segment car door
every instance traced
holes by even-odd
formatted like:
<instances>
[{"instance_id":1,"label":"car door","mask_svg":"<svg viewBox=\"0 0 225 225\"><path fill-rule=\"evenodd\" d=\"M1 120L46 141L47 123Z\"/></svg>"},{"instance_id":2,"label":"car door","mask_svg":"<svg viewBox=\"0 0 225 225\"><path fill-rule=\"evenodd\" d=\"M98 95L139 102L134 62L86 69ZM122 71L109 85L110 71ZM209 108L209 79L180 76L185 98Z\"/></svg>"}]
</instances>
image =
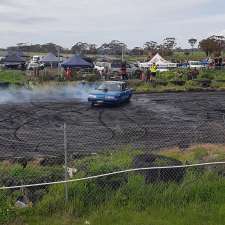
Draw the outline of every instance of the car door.
<instances>
[{"instance_id":1,"label":"car door","mask_svg":"<svg viewBox=\"0 0 225 225\"><path fill-rule=\"evenodd\" d=\"M122 96L123 101L127 101L125 100L129 99L129 91L128 87L126 83L124 83L123 85L122 83L122 88L123 98Z\"/></svg>"}]
</instances>

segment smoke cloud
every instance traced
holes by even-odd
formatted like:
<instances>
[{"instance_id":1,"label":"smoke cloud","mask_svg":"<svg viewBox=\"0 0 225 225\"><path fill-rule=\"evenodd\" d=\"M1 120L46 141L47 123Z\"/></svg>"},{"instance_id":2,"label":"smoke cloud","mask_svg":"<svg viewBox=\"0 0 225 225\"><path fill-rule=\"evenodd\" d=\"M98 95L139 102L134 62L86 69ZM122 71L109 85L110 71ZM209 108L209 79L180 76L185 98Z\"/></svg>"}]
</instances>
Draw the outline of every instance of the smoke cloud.
<instances>
[{"instance_id":1,"label":"smoke cloud","mask_svg":"<svg viewBox=\"0 0 225 225\"><path fill-rule=\"evenodd\" d=\"M94 90L97 85L98 84L92 84L92 85L84 83L81 83L76 85L56 86L50 86L39 88L30 89L28 88L18 88L0 89L0 104L15 103L13 104L21 103L36 102L34 101L45 102L54 101L58 102L62 102L71 100L75 100L81 102L87 102L88 96L91 91Z\"/></svg>"}]
</instances>

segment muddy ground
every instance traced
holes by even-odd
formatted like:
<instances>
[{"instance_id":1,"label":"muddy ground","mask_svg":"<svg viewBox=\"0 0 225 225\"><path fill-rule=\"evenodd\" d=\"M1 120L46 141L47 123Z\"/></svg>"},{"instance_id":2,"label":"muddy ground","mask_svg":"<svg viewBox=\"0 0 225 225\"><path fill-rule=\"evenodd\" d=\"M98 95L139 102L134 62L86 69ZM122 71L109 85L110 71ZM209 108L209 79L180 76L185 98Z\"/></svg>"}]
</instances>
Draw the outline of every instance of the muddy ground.
<instances>
[{"instance_id":1,"label":"muddy ground","mask_svg":"<svg viewBox=\"0 0 225 225\"><path fill-rule=\"evenodd\" d=\"M213 93L179 93L161 94L135 95L130 103L117 107L96 107L92 108L88 103L82 103L73 99L62 102L51 101L45 102L41 99L36 99L29 103L17 104L4 104L0 105L0 154L1 158L40 155L62 156L64 152L64 135L63 124L67 123L67 134L68 150L71 155L78 153L94 153L100 151L112 150L127 145L137 148L142 148L148 151L164 148L177 147L184 149L192 144L201 143L225 143L225 92L217 92Z\"/></svg>"}]
</instances>

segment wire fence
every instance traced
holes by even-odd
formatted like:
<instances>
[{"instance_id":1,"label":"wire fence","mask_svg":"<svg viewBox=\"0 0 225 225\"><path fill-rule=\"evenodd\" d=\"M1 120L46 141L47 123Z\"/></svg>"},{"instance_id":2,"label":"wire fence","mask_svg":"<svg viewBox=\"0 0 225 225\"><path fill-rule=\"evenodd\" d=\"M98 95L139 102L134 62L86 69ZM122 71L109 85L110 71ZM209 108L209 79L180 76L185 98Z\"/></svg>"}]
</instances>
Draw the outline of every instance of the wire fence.
<instances>
[{"instance_id":1,"label":"wire fence","mask_svg":"<svg viewBox=\"0 0 225 225\"><path fill-rule=\"evenodd\" d=\"M1 123L0 148L1 148L0 167L0 222L15 216L15 210L22 208L35 209L35 212L44 217L48 211L52 215L63 210L81 216L113 201L123 205L133 204L140 208L157 202L166 205L171 201L186 202L190 201L189 197L197 201L203 201L200 193L205 192L205 197L216 195L214 188L225 188L225 125L219 121L208 121L188 124L178 122L171 125L170 123L145 125L134 124L129 126L121 121L116 127L106 125L99 114L99 123L95 123L89 118L85 119L86 126L81 125L79 120L60 121L60 116L55 114L53 119L44 117L38 121L31 118L20 127L14 122L19 118L2 119ZM11 130L7 128L10 122ZM190 194L196 193L195 198ZM199 187L199 192L194 193ZM130 122L133 118L127 118ZM224 198L219 200L225 202Z\"/></svg>"},{"instance_id":2,"label":"wire fence","mask_svg":"<svg viewBox=\"0 0 225 225\"><path fill-rule=\"evenodd\" d=\"M38 127L38 121L35 128L33 123L23 126L22 129L18 128L6 131L2 130L0 138L1 154L0 159L3 160L21 158L25 158L30 159L34 156L44 156L61 159L65 157L65 136L67 140L66 147L68 153L68 157L72 159L82 155L96 154L100 152L116 150L128 145L135 149L136 148L148 151L154 151L166 148L171 148L178 147L182 150L184 150L191 146L199 144L225 144L225 132L224 125L215 122L201 123L193 125L178 124L170 125L166 124L156 125L152 124L151 127L147 125L135 125L128 127L122 125L114 127L98 127L96 123L92 125L96 128L85 127L73 126L67 126L66 132L63 128L63 125L55 128L50 127Z\"/></svg>"}]
</instances>

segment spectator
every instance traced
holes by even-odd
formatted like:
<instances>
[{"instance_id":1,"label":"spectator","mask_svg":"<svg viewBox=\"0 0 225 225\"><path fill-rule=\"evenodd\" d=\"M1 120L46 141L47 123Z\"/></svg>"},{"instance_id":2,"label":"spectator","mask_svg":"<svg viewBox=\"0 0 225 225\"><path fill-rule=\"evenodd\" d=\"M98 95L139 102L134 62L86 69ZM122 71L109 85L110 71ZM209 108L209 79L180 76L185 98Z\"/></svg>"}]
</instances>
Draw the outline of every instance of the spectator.
<instances>
[{"instance_id":1,"label":"spectator","mask_svg":"<svg viewBox=\"0 0 225 225\"><path fill-rule=\"evenodd\" d=\"M199 72L195 67L194 70L191 71L191 78L192 80L197 79L197 78L199 74Z\"/></svg>"},{"instance_id":2,"label":"spectator","mask_svg":"<svg viewBox=\"0 0 225 225\"><path fill-rule=\"evenodd\" d=\"M127 70L126 63L122 63L121 70L122 80L128 80Z\"/></svg>"},{"instance_id":3,"label":"spectator","mask_svg":"<svg viewBox=\"0 0 225 225\"><path fill-rule=\"evenodd\" d=\"M149 68L146 72L146 83L150 83L151 77L151 72Z\"/></svg>"},{"instance_id":4,"label":"spectator","mask_svg":"<svg viewBox=\"0 0 225 225\"><path fill-rule=\"evenodd\" d=\"M158 67L154 62L153 64L150 68L151 75L150 76L150 82L152 82L156 80L156 76L158 68Z\"/></svg>"},{"instance_id":5,"label":"spectator","mask_svg":"<svg viewBox=\"0 0 225 225\"><path fill-rule=\"evenodd\" d=\"M67 80L71 80L72 78L72 68L68 67L66 71L66 76Z\"/></svg>"},{"instance_id":6,"label":"spectator","mask_svg":"<svg viewBox=\"0 0 225 225\"><path fill-rule=\"evenodd\" d=\"M192 70L190 69L188 69L187 76L187 80L189 80L187 81L192 80Z\"/></svg>"}]
</instances>

